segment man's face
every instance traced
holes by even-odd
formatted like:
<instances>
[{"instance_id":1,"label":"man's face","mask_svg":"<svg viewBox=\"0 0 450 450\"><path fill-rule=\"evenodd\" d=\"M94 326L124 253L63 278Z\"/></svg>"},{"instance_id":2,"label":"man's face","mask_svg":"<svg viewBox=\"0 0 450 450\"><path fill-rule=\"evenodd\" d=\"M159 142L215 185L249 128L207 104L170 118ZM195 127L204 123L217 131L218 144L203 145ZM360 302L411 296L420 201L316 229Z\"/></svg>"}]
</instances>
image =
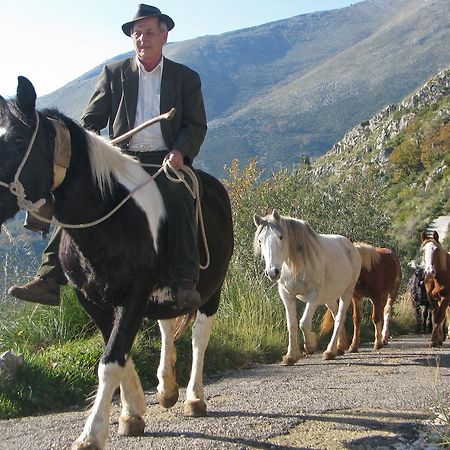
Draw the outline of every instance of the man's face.
<instances>
[{"instance_id":1,"label":"man's face","mask_svg":"<svg viewBox=\"0 0 450 450\"><path fill-rule=\"evenodd\" d=\"M134 24L131 36L138 58L144 63L158 63L162 55L162 48L167 40L168 32L161 32L160 28L159 21L156 17L149 17L139 20Z\"/></svg>"}]
</instances>

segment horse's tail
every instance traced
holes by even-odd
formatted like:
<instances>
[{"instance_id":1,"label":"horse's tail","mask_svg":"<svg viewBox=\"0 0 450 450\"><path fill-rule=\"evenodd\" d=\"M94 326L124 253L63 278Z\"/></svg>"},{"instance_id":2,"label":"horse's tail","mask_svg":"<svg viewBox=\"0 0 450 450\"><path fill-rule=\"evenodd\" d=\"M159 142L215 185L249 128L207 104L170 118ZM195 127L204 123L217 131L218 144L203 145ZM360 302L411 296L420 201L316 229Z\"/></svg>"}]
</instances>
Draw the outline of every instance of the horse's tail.
<instances>
[{"instance_id":1,"label":"horse's tail","mask_svg":"<svg viewBox=\"0 0 450 450\"><path fill-rule=\"evenodd\" d=\"M326 334L332 330L334 326L334 319L330 309L327 309L325 313L322 318L319 333L320 336Z\"/></svg>"},{"instance_id":2,"label":"horse's tail","mask_svg":"<svg viewBox=\"0 0 450 450\"><path fill-rule=\"evenodd\" d=\"M174 335L174 339L175 341L181 337L186 331L190 325L194 320L196 316L196 311L194 311L182 316L177 317Z\"/></svg>"},{"instance_id":3,"label":"horse's tail","mask_svg":"<svg viewBox=\"0 0 450 450\"><path fill-rule=\"evenodd\" d=\"M360 253L361 259L362 267L369 272L371 272L373 266L379 263L381 256L377 251L375 247L367 243L360 242L356 242L354 245Z\"/></svg>"}]
</instances>

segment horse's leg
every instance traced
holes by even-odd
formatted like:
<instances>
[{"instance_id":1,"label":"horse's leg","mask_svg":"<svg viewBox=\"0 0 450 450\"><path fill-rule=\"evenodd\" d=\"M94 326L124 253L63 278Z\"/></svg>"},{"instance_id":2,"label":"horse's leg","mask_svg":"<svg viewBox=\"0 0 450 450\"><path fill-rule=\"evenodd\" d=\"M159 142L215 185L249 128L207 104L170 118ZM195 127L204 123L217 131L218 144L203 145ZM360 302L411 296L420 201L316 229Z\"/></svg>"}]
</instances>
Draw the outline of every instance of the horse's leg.
<instances>
[{"instance_id":1,"label":"horse's leg","mask_svg":"<svg viewBox=\"0 0 450 450\"><path fill-rule=\"evenodd\" d=\"M383 346L382 330L383 326L383 310L387 300L386 296L374 296L372 300L373 307L372 314L372 320L374 327L374 334L375 338L374 345L374 350L380 350Z\"/></svg>"},{"instance_id":2,"label":"horse's leg","mask_svg":"<svg viewBox=\"0 0 450 450\"><path fill-rule=\"evenodd\" d=\"M398 288L393 289L387 297L387 302L384 308L384 321L382 333L383 344L388 346L388 342L391 336L391 323L392 317L393 305L397 298L398 292Z\"/></svg>"},{"instance_id":3,"label":"horse's leg","mask_svg":"<svg viewBox=\"0 0 450 450\"><path fill-rule=\"evenodd\" d=\"M165 408L171 408L177 402L179 394L179 386L176 381L175 365L176 361L176 350L174 342L174 336L176 323L176 319L158 320L161 333L161 353L159 366L157 372L159 383L157 387L157 401Z\"/></svg>"},{"instance_id":4,"label":"horse's leg","mask_svg":"<svg viewBox=\"0 0 450 450\"><path fill-rule=\"evenodd\" d=\"M443 341L443 323L450 300L450 297L441 297L441 301L437 305L437 307L433 309L433 329L431 337L431 341L429 345L431 347L437 347L442 345Z\"/></svg>"},{"instance_id":5,"label":"horse's leg","mask_svg":"<svg viewBox=\"0 0 450 450\"><path fill-rule=\"evenodd\" d=\"M126 360L125 370L120 385L120 391L122 408L119 420L119 426L118 433L125 436L131 436L142 435L145 427L145 423L142 417L146 411L146 400L139 377L136 371L131 356Z\"/></svg>"},{"instance_id":6,"label":"horse's leg","mask_svg":"<svg viewBox=\"0 0 450 450\"><path fill-rule=\"evenodd\" d=\"M208 345L214 316L208 316L198 311L192 329L192 365L190 377L186 390L186 398L184 404L184 416L197 417L205 416L207 412L204 397L203 372L205 351Z\"/></svg>"},{"instance_id":7,"label":"horse's leg","mask_svg":"<svg viewBox=\"0 0 450 450\"><path fill-rule=\"evenodd\" d=\"M349 352L353 353L358 352L360 343L360 329L362 314L362 308L361 304L362 298L358 296L353 295L352 299L353 307L353 337L351 345L350 344Z\"/></svg>"},{"instance_id":8,"label":"horse's leg","mask_svg":"<svg viewBox=\"0 0 450 450\"><path fill-rule=\"evenodd\" d=\"M135 370L131 356L126 363L124 376L120 385L120 391L122 407L121 415L119 419L119 434L126 435L133 435L142 434L144 429L144 422L142 417L145 413L146 407L146 402L143 390L138 376ZM108 310L101 309L94 303L87 301L81 292L77 291L78 298L85 310L92 318L101 332L106 345L111 334L114 320L112 309Z\"/></svg>"},{"instance_id":9,"label":"horse's leg","mask_svg":"<svg viewBox=\"0 0 450 450\"><path fill-rule=\"evenodd\" d=\"M338 337L337 345L338 351L338 355L343 355L345 352L349 347L347 335L345 328L346 327L341 327L339 336ZM333 318L333 324L338 310L339 299L338 298L335 302L326 303L326 305L329 310L330 311Z\"/></svg>"},{"instance_id":10,"label":"horse's leg","mask_svg":"<svg viewBox=\"0 0 450 450\"><path fill-rule=\"evenodd\" d=\"M278 288L279 294L283 302L285 308L287 325L289 339L287 352L283 357L281 365L293 365L299 360L302 354L299 344L298 333L297 310L297 298L291 294L280 284L278 284Z\"/></svg>"},{"instance_id":11,"label":"horse's leg","mask_svg":"<svg viewBox=\"0 0 450 450\"><path fill-rule=\"evenodd\" d=\"M333 333L330 341L326 350L323 354L323 360L329 360L333 359L337 356L338 352L337 343L338 337L341 332L341 328L345 326L346 313L349 305L352 300L353 287L347 290L341 298L339 302L338 309L335 319L335 323Z\"/></svg>"},{"instance_id":12,"label":"horse's leg","mask_svg":"<svg viewBox=\"0 0 450 450\"><path fill-rule=\"evenodd\" d=\"M125 306L116 307L114 317L114 325L98 369L99 383L95 401L81 434L72 446L73 450L81 449L100 450L105 447L108 429L111 402L114 392L120 384L124 375L127 356L131 349L133 342L142 320L145 306L145 302L135 301ZM138 296L139 300L144 296Z\"/></svg>"},{"instance_id":13,"label":"horse's leg","mask_svg":"<svg viewBox=\"0 0 450 450\"><path fill-rule=\"evenodd\" d=\"M313 354L317 349L318 344L317 339L317 335L312 330L312 320L315 312L318 306L315 300L308 299L303 315L300 321L300 327L302 331L304 338L304 348L307 354Z\"/></svg>"}]
</instances>

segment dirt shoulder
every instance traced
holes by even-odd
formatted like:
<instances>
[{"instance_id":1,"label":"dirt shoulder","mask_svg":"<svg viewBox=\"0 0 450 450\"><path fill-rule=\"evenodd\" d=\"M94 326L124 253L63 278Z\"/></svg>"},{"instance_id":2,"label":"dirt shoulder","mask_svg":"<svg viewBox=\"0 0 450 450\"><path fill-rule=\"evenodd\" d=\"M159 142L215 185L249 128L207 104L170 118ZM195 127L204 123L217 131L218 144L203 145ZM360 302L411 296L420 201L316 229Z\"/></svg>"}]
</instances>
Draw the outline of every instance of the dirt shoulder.
<instances>
[{"instance_id":1,"label":"dirt shoulder","mask_svg":"<svg viewBox=\"0 0 450 450\"><path fill-rule=\"evenodd\" d=\"M147 392L148 404L145 435L137 438L124 438L117 435L118 405L113 406L108 446L110 450L175 449L375 449L433 449L433 433L442 429L435 420L440 411L450 405L450 345L448 341L440 349L428 349L426 336L407 336L392 340L389 346L377 352L368 347L360 349L359 353L345 355L334 361L322 362L320 354L304 358L295 366L263 365L243 371L234 371L207 380L205 390L209 413L207 418L186 419L182 415L183 390L177 404L170 410L165 410L156 403L154 392ZM76 411L0 422L0 450L26 450L68 449L83 428L86 411Z\"/></svg>"}]
</instances>

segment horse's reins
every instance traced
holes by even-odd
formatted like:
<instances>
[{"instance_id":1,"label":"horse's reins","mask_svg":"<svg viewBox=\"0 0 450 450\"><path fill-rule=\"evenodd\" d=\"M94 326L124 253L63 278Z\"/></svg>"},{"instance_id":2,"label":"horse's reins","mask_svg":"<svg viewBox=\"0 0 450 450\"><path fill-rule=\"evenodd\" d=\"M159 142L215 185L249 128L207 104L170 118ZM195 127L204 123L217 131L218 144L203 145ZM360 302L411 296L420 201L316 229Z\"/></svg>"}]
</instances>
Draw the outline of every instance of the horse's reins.
<instances>
[{"instance_id":1,"label":"horse's reins","mask_svg":"<svg viewBox=\"0 0 450 450\"><path fill-rule=\"evenodd\" d=\"M142 184L133 189L125 198L108 213L95 221L79 224L69 224L58 221L54 219L48 219L38 214L37 211L45 203L46 199L40 199L34 203L26 199L25 189L19 179L22 170L29 157L36 138L39 127L39 114L35 110L36 120L36 125L24 156L18 168L14 177L14 181L8 184L0 180L0 185L10 190L11 193L16 196L18 206L27 211L36 218L46 223L64 228L77 229L82 229L96 226L109 218L123 206L137 191L145 186L164 171L165 174L170 181L184 184L195 201L196 205L196 220L200 227L205 247L206 261L204 265L200 264L200 268L204 270L209 266L210 260L210 256L204 224L199 192L199 186L198 181L192 169L186 166L183 167L182 171L186 172L192 183L192 189L186 181L184 175L178 170L174 168L168 160L164 161L160 167L155 174ZM54 181L52 191L56 189L63 181L70 157L70 141L68 151L64 154L56 144L55 147L55 160L58 160L54 167ZM114 145L121 142L137 133L143 129L153 124L162 120L171 120L176 112L174 107L169 112L162 114L151 119L115 139L109 142ZM55 127L57 136L56 141L65 140L60 135L62 126L56 120L49 118ZM159 167L158 165L140 164L143 166L148 166ZM174 178L169 172L169 168L175 174ZM64 127L66 132L68 133L68 129Z\"/></svg>"}]
</instances>

